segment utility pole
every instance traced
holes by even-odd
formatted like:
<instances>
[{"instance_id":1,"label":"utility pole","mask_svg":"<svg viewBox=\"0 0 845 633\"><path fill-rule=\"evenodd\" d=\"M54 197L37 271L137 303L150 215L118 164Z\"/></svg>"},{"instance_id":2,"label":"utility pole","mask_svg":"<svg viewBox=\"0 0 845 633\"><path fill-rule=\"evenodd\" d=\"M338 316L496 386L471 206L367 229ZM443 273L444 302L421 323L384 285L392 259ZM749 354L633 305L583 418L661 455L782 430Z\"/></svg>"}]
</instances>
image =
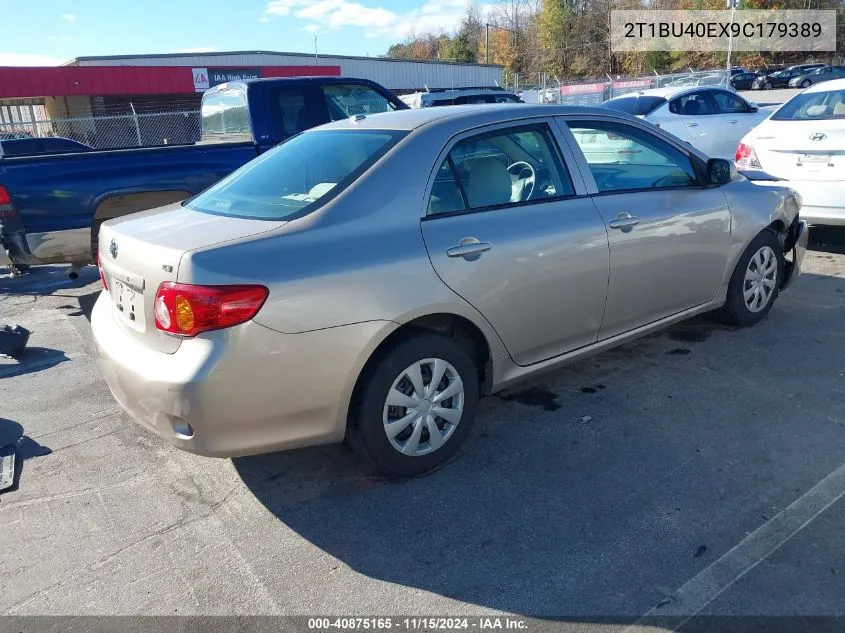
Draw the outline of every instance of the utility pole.
<instances>
[{"instance_id":1,"label":"utility pole","mask_svg":"<svg viewBox=\"0 0 845 633\"><path fill-rule=\"evenodd\" d=\"M730 84L731 70L732 36L732 27L734 23L734 17L735 11L740 0L727 0L727 8L731 10L730 23L731 25L729 33L729 39L727 55L727 63L725 83L728 88Z\"/></svg>"},{"instance_id":2,"label":"utility pole","mask_svg":"<svg viewBox=\"0 0 845 633\"><path fill-rule=\"evenodd\" d=\"M318 62L318 36L316 33L314 36L314 42L315 58L315 62Z\"/></svg>"}]
</instances>

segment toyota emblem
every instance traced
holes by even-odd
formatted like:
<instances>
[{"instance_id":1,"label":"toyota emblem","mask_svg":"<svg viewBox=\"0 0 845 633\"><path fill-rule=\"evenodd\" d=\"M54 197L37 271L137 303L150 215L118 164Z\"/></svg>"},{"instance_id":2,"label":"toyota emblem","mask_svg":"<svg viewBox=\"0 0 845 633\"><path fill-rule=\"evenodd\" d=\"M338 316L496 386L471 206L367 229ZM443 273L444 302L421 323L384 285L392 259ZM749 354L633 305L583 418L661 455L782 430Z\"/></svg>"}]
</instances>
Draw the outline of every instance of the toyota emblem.
<instances>
[{"instance_id":1,"label":"toyota emblem","mask_svg":"<svg viewBox=\"0 0 845 633\"><path fill-rule=\"evenodd\" d=\"M821 141L825 139L826 139L826 134L820 132L816 132L809 135L809 139L815 141Z\"/></svg>"},{"instance_id":2,"label":"toyota emblem","mask_svg":"<svg viewBox=\"0 0 845 633\"><path fill-rule=\"evenodd\" d=\"M117 259L116 258L118 254L118 246L115 240L113 238L110 243L109 251L113 259Z\"/></svg>"}]
</instances>

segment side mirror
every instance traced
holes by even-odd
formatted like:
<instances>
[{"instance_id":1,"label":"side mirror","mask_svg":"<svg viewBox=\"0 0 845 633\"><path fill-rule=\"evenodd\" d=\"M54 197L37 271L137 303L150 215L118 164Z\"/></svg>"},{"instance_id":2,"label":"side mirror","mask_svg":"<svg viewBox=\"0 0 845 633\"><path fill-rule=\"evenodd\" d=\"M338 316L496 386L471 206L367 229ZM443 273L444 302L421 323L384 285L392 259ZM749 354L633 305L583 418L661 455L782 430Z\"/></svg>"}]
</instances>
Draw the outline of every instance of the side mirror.
<instances>
[{"instance_id":1,"label":"side mirror","mask_svg":"<svg viewBox=\"0 0 845 633\"><path fill-rule=\"evenodd\" d=\"M724 185L730 182L736 177L737 173L736 168L733 162L725 159L717 158L712 158L707 161L708 175L708 180L713 185L719 186Z\"/></svg>"},{"instance_id":2,"label":"side mirror","mask_svg":"<svg viewBox=\"0 0 845 633\"><path fill-rule=\"evenodd\" d=\"M759 111L759 107L757 103L753 102L749 102L749 112L754 113L758 112Z\"/></svg>"}]
</instances>

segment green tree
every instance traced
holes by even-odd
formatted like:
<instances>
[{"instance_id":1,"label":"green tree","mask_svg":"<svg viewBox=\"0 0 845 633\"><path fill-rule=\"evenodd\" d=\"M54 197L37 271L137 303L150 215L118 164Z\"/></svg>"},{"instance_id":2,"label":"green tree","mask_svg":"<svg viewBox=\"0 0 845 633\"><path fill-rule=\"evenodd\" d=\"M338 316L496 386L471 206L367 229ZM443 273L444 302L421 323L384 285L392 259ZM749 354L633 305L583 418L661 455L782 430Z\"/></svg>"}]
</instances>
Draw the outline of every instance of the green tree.
<instances>
[{"instance_id":1,"label":"green tree","mask_svg":"<svg viewBox=\"0 0 845 633\"><path fill-rule=\"evenodd\" d=\"M562 0L542 0L539 13L537 17L537 28L540 51L540 63L543 70L553 75L564 77L568 69L567 48L567 34L568 24L572 14L570 5Z\"/></svg>"},{"instance_id":2,"label":"green tree","mask_svg":"<svg viewBox=\"0 0 845 633\"><path fill-rule=\"evenodd\" d=\"M445 47L445 58L450 61L467 62L475 62L477 53L476 47L470 38L468 33L463 31L458 33L455 37L451 39Z\"/></svg>"}]
</instances>

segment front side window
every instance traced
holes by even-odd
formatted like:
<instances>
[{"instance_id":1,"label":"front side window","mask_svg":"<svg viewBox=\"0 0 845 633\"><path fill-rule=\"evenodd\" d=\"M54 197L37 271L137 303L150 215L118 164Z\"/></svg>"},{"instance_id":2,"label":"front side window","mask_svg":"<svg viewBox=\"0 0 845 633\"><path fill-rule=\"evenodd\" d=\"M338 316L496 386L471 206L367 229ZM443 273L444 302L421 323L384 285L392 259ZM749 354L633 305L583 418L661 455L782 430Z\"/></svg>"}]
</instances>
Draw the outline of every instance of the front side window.
<instances>
[{"instance_id":1,"label":"front side window","mask_svg":"<svg viewBox=\"0 0 845 633\"><path fill-rule=\"evenodd\" d=\"M224 136L229 137L243 137L243 140L252 140L252 133L250 124L245 89L227 89L207 93L203 98L201 108L201 127L203 140L213 140Z\"/></svg>"},{"instance_id":2,"label":"front side window","mask_svg":"<svg viewBox=\"0 0 845 633\"><path fill-rule=\"evenodd\" d=\"M712 96L720 112L725 113L741 113L748 112L747 104L740 98L726 91L715 91Z\"/></svg>"},{"instance_id":3,"label":"front side window","mask_svg":"<svg viewBox=\"0 0 845 633\"><path fill-rule=\"evenodd\" d=\"M370 87L362 84L330 84L323 88L331 120L338 120L361 114L366 115L396 110L396 106L383 95Z\"/></svg>"},{"instance_id":4,"label":"front side window","mask_svg":"<svg viewBox=\"0 0 845 633\"><path fill-rule=\"evenodd\" d=\"M215 214L258 219L280 220L315 208L320 200L327 196L340 192L360 176L401 138L402 132L369 130L321 130L303 133L248 163L204 192L186 202L185 206L191 209Z\"/></svg>"},{"instance_id":5,"label":"front side window","mask_svg":"<svg viewBox=\"0 0 845 633\"><path fill-rule=\"evenodd\" d=\"M694 92L680 97L670 102L670 112L681 115L692 116L716 114L707 96L704 92Z\"/></svg>"},{"instance_id":6,"label":"front side window","mask_svg":"<svg viewBox=\"0 0 845 633\"><path fill-rule=\"evenodd\" d=\"M494 99L496 103L517 103L521 102L520 99L513 95L503 94L505 95L495 95Z\"/></svg>"},{"instance_id":7,"label":"front side window","mask_svg":"<svg viewBox=\"0 0 845 633\"><path fill-rule=\"evenodd\" d=\"M689 158L682 152L650 133L622 124L599 122L568 122L569 127L582 152L595 180L599 192L606 192L692 186L696 183L694 172Z\"/></svg>"},{"instance_id":8,"label":"front side window","mask_svg":"<svg viewBox=\"0 0 845 633\"><path fill-rule=\"evenodd\" d=\"M774 120L809 120L832 119L845 119L845 89L820 92L802 93L795 96L778 110L770 119Z\"/></svg>"},{"instance_id":9,"label":"front side window","mask_svg":"<svg viewBox=\"0 0 845 633\"><path fill-rule=\"evenodd\" d=\"M574 195L574 190L570 177L560 159L548 128L544 125L518 128L475 136L457 143L438 169L428 205L428 213L432 215L450 212L553 199Z\"/></svg>"}]
</instances>

